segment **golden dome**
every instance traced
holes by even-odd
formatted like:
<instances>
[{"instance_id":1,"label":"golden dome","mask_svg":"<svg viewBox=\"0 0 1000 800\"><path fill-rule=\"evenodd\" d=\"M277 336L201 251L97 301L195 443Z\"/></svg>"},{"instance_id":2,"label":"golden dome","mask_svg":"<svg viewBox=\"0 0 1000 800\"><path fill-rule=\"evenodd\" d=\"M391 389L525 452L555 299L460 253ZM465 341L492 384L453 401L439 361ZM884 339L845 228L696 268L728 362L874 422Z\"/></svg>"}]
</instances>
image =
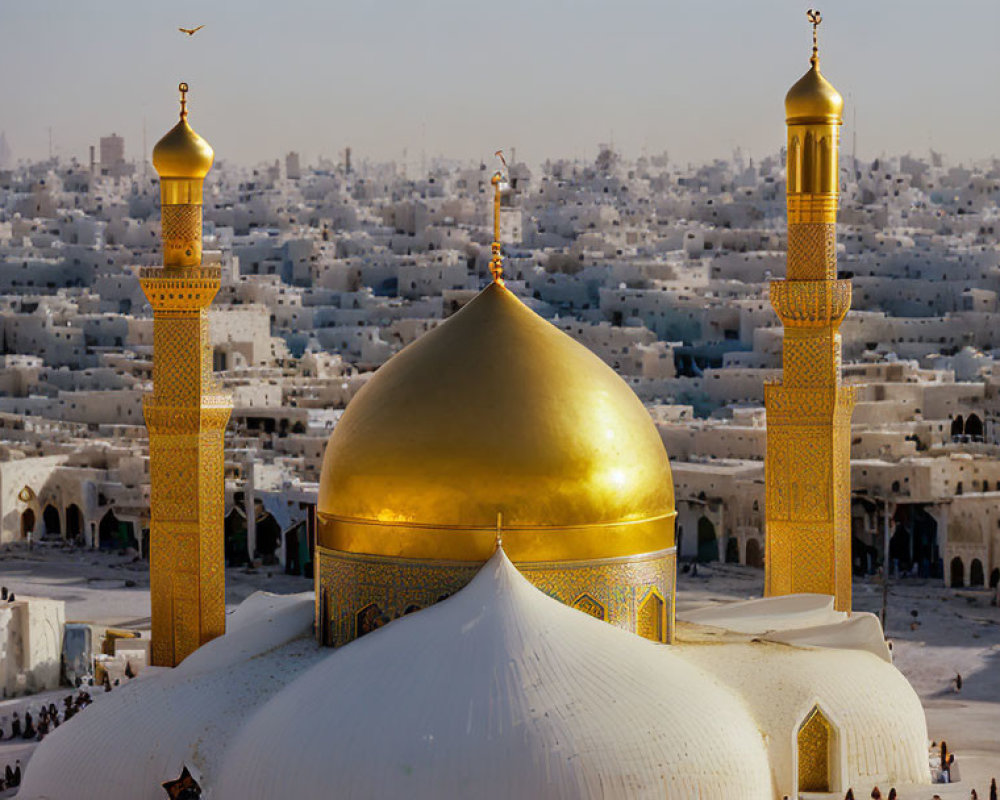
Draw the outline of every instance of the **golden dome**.
<instances>
[{"instance_id":1,"label":"golden dome","mask_svg":"<svg viewBox=\"0 0 1000 800\"><path fill-rule=\"evenodd\" d=\"M651 553L673 546L674 494L667 453L645 407L622 379L589 350L528 309L504 286L494 282L459 312L390 359L350 403L328 442L319 489L319 545L344 552L427 559L486 561L494 550L499 520L505 550L515 562L583 560Z\"/></svg>"},{"instance_id":2,"label":"golden dome","mask_svg":"<svg viewBox=\"0 0 1000 800\"><path fill-rule=\"evenodd\" d=\"M214 152L210 145L190 127L187 121L186 100L187 84L180 85L181 96L181 116L177 124L160 139L153 149L152 159L154 167L161 178L203 179L211 169L214 159Z\"/></svg>"},{"instance_id":3,"label":"golden dome","mask_svg":"<svg viewBox=\"0 0 1000 800\"><path fill-rule=\"evenodd\" d=\"M786 120L787 124L838 124L842 123L843 98L833 86L820 72L818 58L814 57L812 65L805 75L796 82L787 93L785 98Z\"/></svg>"}]
</instances>

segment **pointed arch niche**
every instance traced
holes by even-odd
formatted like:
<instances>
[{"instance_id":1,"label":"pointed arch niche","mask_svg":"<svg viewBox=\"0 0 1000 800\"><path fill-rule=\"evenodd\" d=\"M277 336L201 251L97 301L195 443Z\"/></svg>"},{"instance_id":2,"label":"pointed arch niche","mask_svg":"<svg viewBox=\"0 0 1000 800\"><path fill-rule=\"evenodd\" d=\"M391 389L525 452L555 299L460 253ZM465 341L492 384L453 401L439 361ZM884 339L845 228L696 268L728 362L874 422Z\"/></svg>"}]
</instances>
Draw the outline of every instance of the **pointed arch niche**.
<instances>
[{"instance_id":1,"label":"pointed arch niche","mask_svg":"<svg viewBox=\"0 0 1000 800\"><path fill-rule=\"evenodd\" d=\"M817 703L809 711L798 728L796 738L796 759L797 793L807 792L828 793L841 791L840 770L841 760L837 729Z\"/></svg>"},{"instance_id":2,"label":"pointed arch niche","mask_svg":"<svg viewBox=\"0 0 1000 800\"><path fill-rule=\"evenodd\" d=\"M666 627L665 622L665 602L656 590L651 590L639 608L637 616L637 627L636 631L639 635L656 642L665 642Z\"/></svg>"},{"instance_id":3,"label":"pointed arch niche","mask_svg":"<svg viewBox=\"0 0 1000 800\"><path fill-rule=\"evenodd\" d=\"M606 620L606 612L604 606L589 594L583 592L573 603L573 607L600 620Z\"/></svg>"}]
</instances>

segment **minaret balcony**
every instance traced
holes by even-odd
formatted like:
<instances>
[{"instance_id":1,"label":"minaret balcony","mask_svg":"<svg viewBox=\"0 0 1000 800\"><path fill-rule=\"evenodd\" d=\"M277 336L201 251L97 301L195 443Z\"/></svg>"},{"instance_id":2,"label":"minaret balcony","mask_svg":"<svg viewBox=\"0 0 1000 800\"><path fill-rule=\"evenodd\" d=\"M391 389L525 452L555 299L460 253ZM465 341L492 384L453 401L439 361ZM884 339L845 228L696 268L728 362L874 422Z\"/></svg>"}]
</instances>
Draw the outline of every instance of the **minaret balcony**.
<instances>
[{"instance_id":1,"label":"minaret balcony","mask_svg":"<svg viewBox=\"0 0 1000 800\"><path fill-rule=\"evenodd\" d=\"M775 280L770 282L770 302L784 325L788 327L821 327L831 325L839 325L850 308L852 295L850 280Z\"/></svg>"},{"instance_id":2,"label":"minaret balcony","mask_svg":"<svg viewBox=\"0 0 1000 800\"><path fill-rule=\"evenodd\" d=\"M210 305L221 284L221 268L216 266L202 267L141 267L140 272L140 282L147 298L155 311L195 311Z\"/></svg>"}]
</instances>

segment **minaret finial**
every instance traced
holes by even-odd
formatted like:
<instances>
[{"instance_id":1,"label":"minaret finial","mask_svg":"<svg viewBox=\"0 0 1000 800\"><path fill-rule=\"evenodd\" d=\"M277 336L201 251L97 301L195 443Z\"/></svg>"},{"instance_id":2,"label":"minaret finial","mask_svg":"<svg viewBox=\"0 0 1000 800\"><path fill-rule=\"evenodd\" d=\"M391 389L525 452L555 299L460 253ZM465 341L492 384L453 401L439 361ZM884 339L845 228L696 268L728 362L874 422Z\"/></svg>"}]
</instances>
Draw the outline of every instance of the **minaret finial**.
<instances>
[{"instance_id":1,"label":"minaret finial","mask_svg":"<svg viewBox=\"0 0 1000 800\"><path fill-rule=\"evenodd\" d=\"M489 267L495 283L503 284L503 268L502 245L500 241L500 209L503 184L507 181L507 175L504 174L508 168L502 150L497 150L495 155L503 165L503 170L496 171L491 178L491 183L494 188L494 196L493 219L494 235L491 249L492 253Z\"/></svg>"},{"instance_id":2,"label":"minaret finial","mask_svg":"<svg viewBox=\"0 0 1000 800\"><path fill-rule=\"evenodd\" d=\"M186 120L187 116L186 99L186 95L189 89L187 82L181 82L178 87L180 94L180 120Z\"/></svg>"},{"instance_id":3,"label":"minaret finial","mask_svg":"<svg viewBox=\"0 0 1000 800\"><path fill-rule=\"evenodd\" d=\"M495 550L499 550L502 549L502 512L497 511L497 515L495 541Z\"/></svg>"},{"instance_id":4,"label":"minaret finial","mask_svg":"<svg viewBox=\"0 0 1000 800\"><path fill-rule=\"evenodd\" d=\"M812 25L812 53L810 61L813 66L817 66L819 61L818 52L818 26L823 22L820 10L809 9L806 16Z\"/></svg>"}]
</instances>

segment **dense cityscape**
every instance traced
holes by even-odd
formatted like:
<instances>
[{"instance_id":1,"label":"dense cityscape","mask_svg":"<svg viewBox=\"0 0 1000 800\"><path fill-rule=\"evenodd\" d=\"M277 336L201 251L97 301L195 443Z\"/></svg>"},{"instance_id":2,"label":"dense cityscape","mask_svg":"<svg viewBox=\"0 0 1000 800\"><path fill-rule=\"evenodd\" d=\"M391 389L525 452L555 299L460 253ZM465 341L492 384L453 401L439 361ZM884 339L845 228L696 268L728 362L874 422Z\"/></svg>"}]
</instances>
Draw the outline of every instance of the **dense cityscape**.
<instances>
[{"instance_id":1,"label":"dense cityscape","mask_svg":"<svg viewBox=\"0 0 1000 800\"><path fill-rule=\"evenodd\" d=\"M900 8L849 0L833 12L741 3L327 3L108 4L9 4L0 16L8 79L0 135L0 800L257 800L329 798L609 800L998 800L1000 769L1000 161L991 135L1000 113L990 91L1000 6L916 2Z\"/></svg>"},{"instance_id":2,"label":"dense cityscape","mask_svg":"<svg viewBox=\"0 0 1000 800\"><path fill-rule=\"evenodd\" d=\"M533 309L599 355L623 377L646 404L670 455L676 489L680 559L764 565L764 383L781 373L782 328L768 301L768 280L783 277L786 245L784 151L756 161L741 154L699 165L676 164L665 154L629 160L602 144L589 162L552 159L531 168L508 151L510 181L501 201L508 287ZM259 563L311 576L312 516L325 443L347 403L389 357L462 307L489 279L492 155L477 166L435 161L421 172L396 164L355 163L347 146L338 161L304 165L296 153L254 169L219 161L205 182L205 263L222 267L222 288L210 311L212 362L235 407L226 434L226 556L229 566ZM963 167L933 152L863 161L841 154L838 271L854 283L853 306L842 327L844 380L859 385L851 442L853 564L857 576L876 571L888 529L892 572L942 580L946 586L996 586L1000 577L999 373L994 369L1000 266L997 237L1000 161ZM110 134L83 159L15 163L6 142L0 142L0 316L3 366L0 393L0 541L61 540L148 557L149 463L141 397L150 390L153 319L136 274L159 259L158 180L149 164L126 162L124 139Z\"/></svg>"}]
</instances>

